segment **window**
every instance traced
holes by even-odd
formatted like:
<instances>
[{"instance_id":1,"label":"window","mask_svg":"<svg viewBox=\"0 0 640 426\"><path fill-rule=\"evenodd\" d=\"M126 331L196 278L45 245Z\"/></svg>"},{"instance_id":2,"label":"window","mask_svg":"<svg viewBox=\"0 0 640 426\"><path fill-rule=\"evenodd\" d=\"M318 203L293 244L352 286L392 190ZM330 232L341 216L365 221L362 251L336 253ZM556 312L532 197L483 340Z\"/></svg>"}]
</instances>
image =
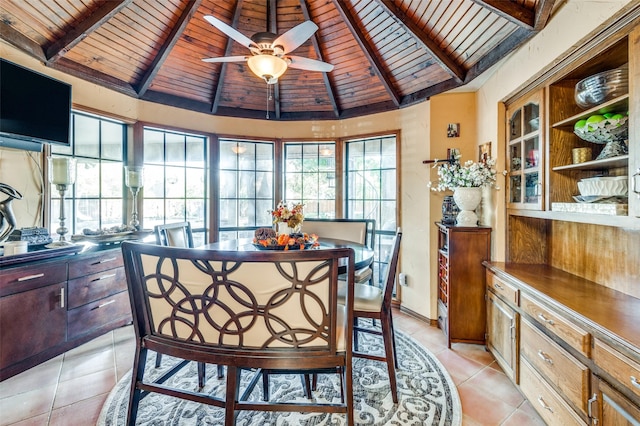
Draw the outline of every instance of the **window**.
<instances>
[{"instance_id":1,"label":"window","mask_svg":"<svg viewBox=\"0 0 640 426\"><path fill-rule=\"evenodd\" d=\"M207 180L208 168L206 151L207 138L203 136L146 127L143 132L145 179L143 190L144 197L142 214L144 227L150 229L159 224L187 221L191 223L195 246L205 244L208 240L208 184Z\"/></svg>"},{"instance_id":2,"label":"window","mask_svg":"<svg viewBox=\"0 0 640 426\"><path fill-rule=\"evenodd\" d=\"M345 141L346 157L346 218L363 218L376 220L376 237L375 246L376 260L374 266L374 282L379 283L392 249L391 243L397 227L397 172L396 135L385 136Z\"/></svg>"},{"instance_id":3,"label":"window","mask_svg":"<svg viewBox=\"0 0 640 426\"><path fill-rule=\"evenodd\" d=\"M70 148L51 144L51 153L55 156L71 156L77 159L77 174L75 184L69 187L65 194L65 206L66 224L70 234L82 233L83 228L94 230L123 225L125 216L123 202L123 162L126 137L126 127L124 123L93 115L73 111L72 116L72 143ZM59 227L60 194L52 187L51 200L51 214L49 229L54 230Z\"/></svg>"},{"instance_id":4,"label":"window","mask_svg":"<svg viewBox=\"0 0 640 426\"><path fill-rule=\"evenodd\" d=\"M220 240L225 240L241 238L253 238L254 230L260 227L268 227L272 225L269 211L275 207L274 192L274 170L275 164L274 143L231 139L219 139L219 220Z\"/></svg>"},{"instance_id":5,"label":"window","mask_svg":"<svg viewBox=\"0 0 640 426\"><path fill-rule=\"evenodd\" d=\"M284 147L284 161L283 165L284 179L284 197L287 202L294 203L300 202L305 205L304 209L305 217L310 218L335 218L336 176L335 149L335 143L330 142L322 143L286 143Z\"/></svg>"}]
</instances>

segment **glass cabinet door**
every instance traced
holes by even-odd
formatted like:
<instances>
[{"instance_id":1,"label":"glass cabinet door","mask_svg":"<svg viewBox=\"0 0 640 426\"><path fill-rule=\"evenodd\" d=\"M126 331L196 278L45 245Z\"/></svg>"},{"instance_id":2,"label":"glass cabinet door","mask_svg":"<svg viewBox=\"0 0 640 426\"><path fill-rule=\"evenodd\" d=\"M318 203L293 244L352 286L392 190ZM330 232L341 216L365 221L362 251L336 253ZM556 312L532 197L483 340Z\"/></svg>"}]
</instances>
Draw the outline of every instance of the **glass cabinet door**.
<instances>
[{"instance_id":1,"label":"glass cabinet door","mask_svg":"<svg viewBox=\"0 0 640 426\"><path fill-rule=\"evenodd\" d=\"M507 154L508 180L507 200L509 208L534 209L542 210L543 190L544 186L542 168L543 139L542 124L542 91L539 91L507 109L508 143Z\"/></svg>"}]
</instances>

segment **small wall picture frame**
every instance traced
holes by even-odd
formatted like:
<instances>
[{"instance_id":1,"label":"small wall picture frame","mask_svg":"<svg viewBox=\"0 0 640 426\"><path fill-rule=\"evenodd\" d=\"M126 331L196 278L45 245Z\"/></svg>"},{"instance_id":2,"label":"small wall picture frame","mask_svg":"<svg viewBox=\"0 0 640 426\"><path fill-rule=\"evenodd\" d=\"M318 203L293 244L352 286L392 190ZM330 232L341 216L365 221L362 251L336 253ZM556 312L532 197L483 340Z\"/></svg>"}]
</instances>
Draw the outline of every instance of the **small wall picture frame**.
<instances>
[{"instance_id":1,"label":"small wall picture frame","mask_svg":"<svg viewBox=\"0 0 640 426\"><path fill-rule=\"evenodd\" d=\"M459 137L460 135L460 124L458 123L449 123L447 129L447 136L448 138L452 138Z\"/></svg>"},{"instance_id":2,"label":"small wall picture frame","mask_svg":"<svg viewBox=\"0 0 640 426\"><path fill-rule=\"evenodd\" d=\"M487 161L491 156L491 142L487 142L485 143L480 145L479 148L479 162L484 163L488 162Z\"/></svg>"}]
</instances>

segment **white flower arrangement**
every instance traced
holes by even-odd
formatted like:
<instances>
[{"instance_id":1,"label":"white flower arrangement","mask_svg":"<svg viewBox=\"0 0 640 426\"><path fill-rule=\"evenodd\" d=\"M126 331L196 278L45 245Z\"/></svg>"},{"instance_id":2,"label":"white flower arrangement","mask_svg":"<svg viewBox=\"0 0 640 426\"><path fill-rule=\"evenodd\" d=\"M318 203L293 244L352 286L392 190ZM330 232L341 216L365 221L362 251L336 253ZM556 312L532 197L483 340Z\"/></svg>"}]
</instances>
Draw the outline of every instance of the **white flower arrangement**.
<instances>
[{"instance_id":1,"label":"white flower arrangement","mask_svg":"<svg viewBox=\"0 0 640 426\"><path fill-rule=\"evenodd\" d=\"M437 167L439 179L437 186L432 186L432 182L429 182L429 187L434 191L454 190L459 187L490 187L495 186L496 180L495 160L490 158L484 162L476 163L470 160L461 165L458 161L453 162L435 163L433 167Z\"/></svg>"}]
</instances>

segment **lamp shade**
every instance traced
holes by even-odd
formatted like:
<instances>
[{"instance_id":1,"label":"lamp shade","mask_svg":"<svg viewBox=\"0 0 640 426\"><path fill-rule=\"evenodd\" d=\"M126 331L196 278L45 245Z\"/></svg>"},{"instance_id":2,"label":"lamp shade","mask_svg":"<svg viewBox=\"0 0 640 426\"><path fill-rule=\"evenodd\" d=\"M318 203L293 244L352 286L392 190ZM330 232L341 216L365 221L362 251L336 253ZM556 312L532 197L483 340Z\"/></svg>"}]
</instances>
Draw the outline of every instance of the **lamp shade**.
<instances>
[{"instance_id":1,"label":"lamp shade","mask_svg":"<svg viewBox=\"0 0 640 426\"><path fill-rule=\"evenodd\" d=\"M247 61L249 67L255 75L264 79L269 84L275 84L280 76L282 76L287 69L287 62L283 59L273 55L261 54L249 57Z\"/></svg>"}]
</instances>

